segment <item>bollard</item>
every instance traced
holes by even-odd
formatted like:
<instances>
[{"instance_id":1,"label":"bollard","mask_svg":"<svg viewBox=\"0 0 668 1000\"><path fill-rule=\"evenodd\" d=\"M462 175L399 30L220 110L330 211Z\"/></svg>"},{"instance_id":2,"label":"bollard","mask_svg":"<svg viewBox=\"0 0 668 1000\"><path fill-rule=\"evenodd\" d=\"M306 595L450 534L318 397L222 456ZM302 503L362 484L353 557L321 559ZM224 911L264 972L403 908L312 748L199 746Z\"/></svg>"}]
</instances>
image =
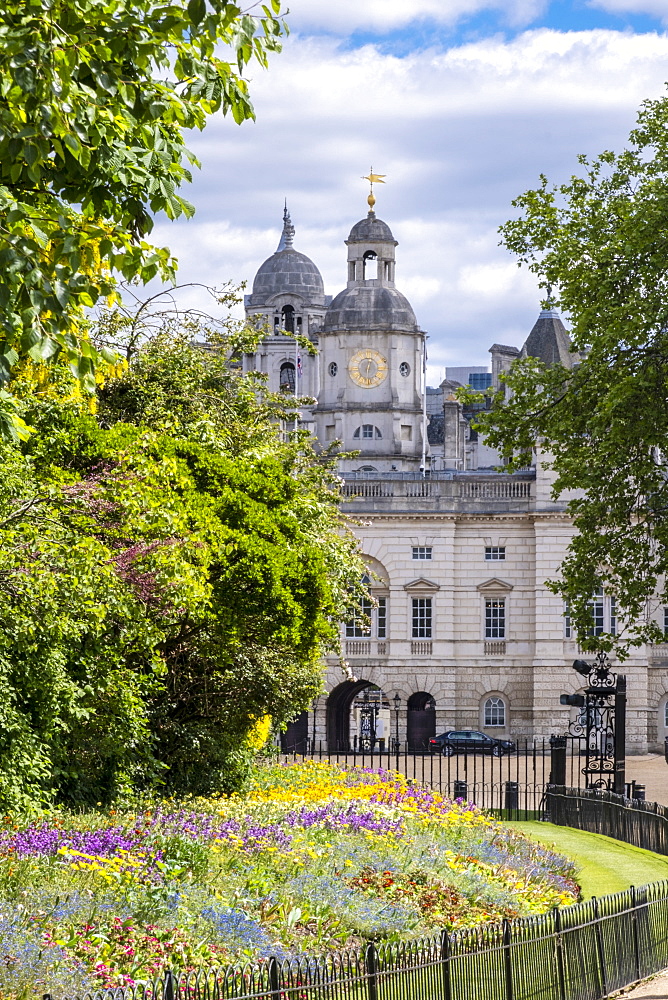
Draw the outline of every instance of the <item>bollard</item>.
<instances>
[{"instance_id":1,"label":"bollard","mask_svg":"<svg viewBox=\"0 0 668 1000\"><path fill-rule=\"evenodd\" d=\"M454 788L453 797L456 799L460 798L465 799L469 798L468 797L467 781L458 779L454 781Z\"/></svg>"},{"instance_id":2,"label":"bollard","mask_svg":"<svg viewBox=\"0 0 668 1000\"><path fill-rule=\"evenodd\" d=\"M646 788L644 784L633 782L633 798L638 801L646 801Z\"/></svg>"},{"instance_id":3,"label":"bollard","mask_svg":"<svg viewBox=\"0 0 668 1000\"><path fill-rule=\"evenodd\" d=\"M566 786L566 757L567 737L560 735L552 735L550 738L551 760L550 784L560 786Z\"/></svg>"},{"instance_id":4,"label":"bollard","mask_svg":"<svg viewBox=\"0 0 668 1000\"><path fill-rule=\"evenodd\" d=\"M507 810L517 810L519 807L519 785L517 781L505 781L505 795L504 808Z\"/></svg>"}]
</instances>

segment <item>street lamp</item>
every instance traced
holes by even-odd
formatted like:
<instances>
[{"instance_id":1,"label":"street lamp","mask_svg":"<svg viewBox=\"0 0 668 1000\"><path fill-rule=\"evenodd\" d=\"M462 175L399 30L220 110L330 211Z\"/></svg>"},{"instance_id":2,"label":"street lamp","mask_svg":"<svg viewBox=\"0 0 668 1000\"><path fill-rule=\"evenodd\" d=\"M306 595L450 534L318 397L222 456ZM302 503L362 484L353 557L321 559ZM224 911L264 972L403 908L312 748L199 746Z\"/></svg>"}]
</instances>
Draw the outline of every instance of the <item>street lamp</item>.
<instances>
[{"instance_id":1,"label":"street lamp","mask_svg":"<svg viewBox=\"0 0 668 1000\"><path fill-rule=\"evenodd\" d=\"M583 694L560 695L560 704L576 707L582 710L569 726L568 736L572 739L585 737L587 758L586 767L582 769L588 787L608 787L620 794L625 794L625 736L626 678L611 671L607 654L599 651L593 663L582 660L574 660L573 669L588 681ZM558 749L565 755L565 746Z\"/></svg>"}]
</instances>

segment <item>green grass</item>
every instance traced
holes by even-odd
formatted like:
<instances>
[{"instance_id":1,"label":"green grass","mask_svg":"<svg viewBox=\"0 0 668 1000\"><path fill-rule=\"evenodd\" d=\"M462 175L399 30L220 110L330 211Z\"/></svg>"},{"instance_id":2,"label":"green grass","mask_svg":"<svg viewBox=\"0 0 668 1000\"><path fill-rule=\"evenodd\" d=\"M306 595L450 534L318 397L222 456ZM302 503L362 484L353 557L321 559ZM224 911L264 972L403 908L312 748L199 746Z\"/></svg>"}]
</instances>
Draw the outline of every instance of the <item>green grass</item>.
<instances>
[{"instance_id":1,"label":"green grass","mask_svg":"<svg viewBox=\"0 0 668 1000\"><path fill-rule=\"evenodd\" d=\"M579 882L582 888L583 897L600 896L626 889L631 885L640 885L668 878L668 858L605 836L543 822L509 822L508 825L525 833L533 839L575 860L580 868Z\"/></svg>"}]
</instances>

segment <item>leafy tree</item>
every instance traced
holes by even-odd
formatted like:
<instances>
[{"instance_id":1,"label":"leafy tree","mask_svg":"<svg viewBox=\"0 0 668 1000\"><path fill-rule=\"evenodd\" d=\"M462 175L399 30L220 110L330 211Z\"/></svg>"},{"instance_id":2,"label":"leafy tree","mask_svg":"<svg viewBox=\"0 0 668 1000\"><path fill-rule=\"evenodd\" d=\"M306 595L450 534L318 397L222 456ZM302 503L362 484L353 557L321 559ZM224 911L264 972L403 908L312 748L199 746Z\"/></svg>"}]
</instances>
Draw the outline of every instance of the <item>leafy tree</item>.
<instances>
[{"instance_id":1,"label":"leafy tree","mask_svg":"<svg viewBox=\"0 0 668 1000\"><path fill-rule=\"evenodd\" d=\"M505 243L540 279L541 285L558 289L558 303L571 318L574 348L581 356L572 371L528 358L516 362L505 380L510 391L481 421L490 442L521 465L538 445L555 474L554 496L574 491L568 505L577 531L553 588L568 600L581 642L587 649L615 647L623 658L630 645L664 638L654 621L657 604L668 603L666 582L668 543L668 294L668 99L644 102L628 148L618 155L607 151L592 161L580 156L581 174L555 189L543 176L540 186L515 200L522 216L501 227ZM591 637L591 596L600 586L615 595L624 628L621 637Z\"/></svg>"},{"instance_id":2,"label":"leafy tree","mask_svg":"<svg viewBox=\"0 0 668 1000\"><path fill-rule=\"evenodd\" d=\"M175 265L167 249L154 247L144 238L151 232L153 214L164 212L171 219L194 210L178 192L196 160L185 146L185 130L202 129L210 114L230 112L238 123L254 116L243 71L252 60L265 67L270 52L278 50L286 27L280 18L280 0L270 0L256 16L225 0L5 0L0 11L0 385L7 382L15 363L25 356L44 362L62 353L78 377L89 381L100 358L80 329L84 311L115 291L114 275L144 282L157 275L170 279ZM11 401L0 399L0 414L11 414Z\"/></svg>"},{"instance_id":3,"label":"leafy tree","mask_svg":"<svg viewBox=\"0 0 668 1000\"><path fill-rule=\"evenodd\" d=\"M242 374L230 340L227 353L192 344L193 327L184 332L168 325L141 343L112 380L98 386L99 410L93 414L67 366L22 364L10 386L35 432L20 449L5 447L7 475L0 492L0 714L0 803L5 810L52 794L65 801L106 802L125 790L163 785L172 791L232 790L242 782L254 751L254 735L269 715L278 726L308 706L321 687L321 653L339 648L339 622L348 617L359 596L363 568L339 506L339 481L328 462L317 461L303 433L285 439L280 418L290 414L289 400L265 394L257 377ZM200 324L197 341L208 335Z\"/></svg>"}]
</instances>

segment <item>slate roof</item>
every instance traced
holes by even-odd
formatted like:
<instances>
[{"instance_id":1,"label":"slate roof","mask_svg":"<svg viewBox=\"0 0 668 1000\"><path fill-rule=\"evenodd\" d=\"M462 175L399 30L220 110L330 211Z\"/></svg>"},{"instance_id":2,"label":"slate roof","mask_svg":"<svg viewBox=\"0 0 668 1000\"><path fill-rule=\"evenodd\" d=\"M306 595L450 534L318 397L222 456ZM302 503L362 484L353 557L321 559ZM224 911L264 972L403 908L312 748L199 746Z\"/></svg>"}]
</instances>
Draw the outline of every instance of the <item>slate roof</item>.
<instances>
[{"instance_id":1,"label":"slate roof","mask_svg":"<svg viewBox=\"0 0 668 1000\"><path fill-rule=\"evenodd\" d=\"M578 353L573 351L571 341L558 312L553 309L542 310L523 347L521 353L523 357L529 356L536 357L548 365L559 364L570 369L579 359Z\"/></svg>"}]
</instances>

